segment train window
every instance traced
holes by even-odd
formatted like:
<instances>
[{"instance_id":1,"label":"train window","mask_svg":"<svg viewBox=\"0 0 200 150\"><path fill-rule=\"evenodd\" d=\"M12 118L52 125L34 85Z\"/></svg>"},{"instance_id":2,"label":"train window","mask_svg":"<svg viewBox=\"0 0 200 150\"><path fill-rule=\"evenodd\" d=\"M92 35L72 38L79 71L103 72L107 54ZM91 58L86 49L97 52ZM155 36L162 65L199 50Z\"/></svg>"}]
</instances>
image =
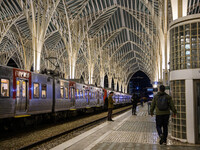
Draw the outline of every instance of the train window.
<instances>
[{"instance_id":1,"label":"train window","mask_svg":"<svg viewBox=\"0 0 200 150\"><path fill-rule=\"evenodd\" d=\"M22 97L26 97L26 91L27 93L26 88L26 82L24 80L22 83Z\"/></svg>"},{"instance_id":2,"label":"train window","mask_svg":"<svg viewBox=\"0 0 200 150\"><path fill-rule=\"evenodd\" d=\"M77 88L77 98L79 98L79 90Z\"/></svg>"},{"instance_id":3,"label":"train window","mask_svg":"<svg viewBox=\"0 0 200 150\"><path fill-rule=\"evenodd\" d=\"M39 98L39 83L34 83L34 98Z\"/></svg>"},{"instance_id":4,"label":"train window","mask_svg":"<svg viewBox=\"0 0 200 150\"><path fill-rule=\"evenodd\" d=\"M1 79L1 96L4 97L9 97L9 80L7 79Z\"/></svg>"},{"instance_id":5,"label":"train window","mask_svg":"<svg viewBox=\"0 0 200 150\"><path fill-rule=\"evenodd\" d=\"M66 99L68 99L68 88L65 88L66 93L65 97L66 95Z\"/></svg>"},{"instance_id":6,"label":"train window","mask_svg":"<svg viewBox=\"0 0 200 150\"><path fill-rule=\"evenodd\" d=\"M42 98L46 98L47 96L47 88L46 84L42 84Z\"/></svg>"},{"instance_id":7,"label":"train window","mask_svg":"<svg viewBox=\"0 0 200 150\"><path fill-rule=\"evenodd\" d=\"M82 98L82 91L80 89L80 98Z\"/></svg>"},{"instance_id":8,"label":"train window","mask_svg":"<svg viewBox=\"0 0 200 150\"><path fill-rule=\"evenodd\" d=\"M17 81L16 94L17 97L21 96L20 95L20 81Z\"/></svg>"},{"instance_id":9,"label":"train window","mask_svg":"<svg viewBox=\"0 0 200 150\"><path fill-rule=\"evenodd\" d=\"M60 87L60 97L63 98L64 98L64 88L62 87Z\"/></svg>"}]
</instances>

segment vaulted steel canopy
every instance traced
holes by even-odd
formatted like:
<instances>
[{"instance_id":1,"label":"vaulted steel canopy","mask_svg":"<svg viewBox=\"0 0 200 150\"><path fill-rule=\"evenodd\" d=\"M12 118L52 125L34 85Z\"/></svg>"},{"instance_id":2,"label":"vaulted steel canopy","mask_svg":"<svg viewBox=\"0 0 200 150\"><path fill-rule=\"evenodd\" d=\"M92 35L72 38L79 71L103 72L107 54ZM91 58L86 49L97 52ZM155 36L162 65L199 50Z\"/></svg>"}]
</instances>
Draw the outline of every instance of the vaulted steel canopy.
<instances>
[{"instance_id":1,"label":"vaulted steel canopy","mask_svg":"<svg viewBox=\"0 0 200 150\"><path fill-rule=\"evenodd\" d=\"M44 68L55 69L55 66L50 63L48 58L56 58L50 61L59 64L60 70L65 73L67 77L79 77L84 73L85 76L92 76L92 78L99 78L100 73L110 74L115 78L128 78L134 73L141 70L147 74L151 79L154 76L155 68L158 67L157 61L160 56L160 35L163 34L164 27L163 12L164 0L44 0L0 0L0 63L6 65L11 57L20 68L30 70L31 66L37 67L41 70ZM193 1L188 0L188 14L199 13L199 6ZM168 16L167 20L169 25L172 19L171 8L171 2L168 0Z\"/></svg>"}]
</instances>

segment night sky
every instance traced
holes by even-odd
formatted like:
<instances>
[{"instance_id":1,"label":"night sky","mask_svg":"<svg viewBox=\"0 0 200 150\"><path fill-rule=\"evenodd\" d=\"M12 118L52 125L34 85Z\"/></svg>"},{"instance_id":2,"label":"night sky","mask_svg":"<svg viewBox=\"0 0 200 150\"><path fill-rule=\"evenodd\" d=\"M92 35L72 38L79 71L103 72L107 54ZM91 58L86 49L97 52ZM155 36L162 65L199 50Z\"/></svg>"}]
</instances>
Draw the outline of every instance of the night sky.
<instances>
[{"instance_id":1,"label":"night sky","mask_svg":"<svg viewBox=\"0 0 200 150\"><path fill-rule=\"evenodd\" d=\"M130 80L129 84L128 93L130 94L137 93L144 94L146 90L146 87L152 87L152 83L151 85L150 80L146 74L141 71L139 71L135 73Z\"/></svg>"}]
</instances>

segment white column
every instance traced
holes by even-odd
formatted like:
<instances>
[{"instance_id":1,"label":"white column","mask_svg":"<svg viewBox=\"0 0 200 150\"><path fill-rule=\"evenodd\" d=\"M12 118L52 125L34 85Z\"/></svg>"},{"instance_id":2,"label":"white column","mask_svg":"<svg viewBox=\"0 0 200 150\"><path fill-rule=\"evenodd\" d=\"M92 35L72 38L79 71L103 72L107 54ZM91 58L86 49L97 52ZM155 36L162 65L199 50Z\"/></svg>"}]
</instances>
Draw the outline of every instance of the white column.
<instances>
[{"instance_id":1,"label":"white column","mask_svg":"<svg viewBox=\"0 0 200 150\"><path fill-rule=\"evenodd\" d=\"M172 9L173 19L174 20L179 19L177 18L181 17L187 16L187 8L188 0L171 0ZM181 11L180 13L178 12ZM180 6L181 5L183 6ZM183 10L180 10L181 9Z\"/></svg>"},{"instance_id":2,"label":"white column","mask_svg":"<svg viewBox=\"0 0 200 150\"><path fill-rule=\"evenodd\" d=\"M108 87L111 88L112 86L112 76L108 76Z\"/></svg>"},{"instance_id":3,"label":"white column","mask_svg":"<svg viewBox=\"0 0 200 150\"><path fill-rule=\"evenodd\" d=\"M117 91L117 81L119 80L115 79L114 80L114 90Z\"/></svg>"},{"instance_id":4,"label":"white column","mask_svg":"<svg viewBox=\"0 0 200 150\"><path fill-rule=\"evenodd\" d=\"M173 20L178 19L178 0L171 0L172 12Z\"/></svg>"},{"instance_id":5,"label":"white column","mask_svg":"<svg viewBox=\"0 0 200 150\"><path fill-rule=\"evenodd\" d=\"M189 143L195 143L195 120L194 115L195 117L194 110L194 97L193 80L191 79L187 79L189 80L185 80L186 100L186 127L187 135L187 139Z\"/></svg>"},{"instance_id":6,"label":"white column","mask_svg":"<svg viewBox=\"0 0 200 150\"><path fill-rule=\"evenodd\" d=\"M103 87L104 87L104 72L102 71L100 71L100 86Z\"/></svg>"},{"instance_id":7,"label":"white column","mask_svg":"<svg viewBox=\"0 0 200 150\"><path fill-rule=\"evenodd\" d=\"M187 16L187 10L188 0L182 0L182 14L183 18L185 16Z\"/></svg>"},{"instance_id":8,"label":"white column","mask_svg":"<svg viewBox=\"0 0 200 150\"><path fill-rule=\"evenodd\" d=\"M119 87L119 91L122 92L121 89L122 82L120 80L118 83Z\"/></svg>"},{"instance_id":9,"label":"white column","mask_svg":"<svg viewBox=\"0 0 200 150\"><path fill-rule=\"evenodd\" d=\"M124 93L127 93L127 88L128 90L127 84L124 84Z\"/></svg>"}]
</instances>

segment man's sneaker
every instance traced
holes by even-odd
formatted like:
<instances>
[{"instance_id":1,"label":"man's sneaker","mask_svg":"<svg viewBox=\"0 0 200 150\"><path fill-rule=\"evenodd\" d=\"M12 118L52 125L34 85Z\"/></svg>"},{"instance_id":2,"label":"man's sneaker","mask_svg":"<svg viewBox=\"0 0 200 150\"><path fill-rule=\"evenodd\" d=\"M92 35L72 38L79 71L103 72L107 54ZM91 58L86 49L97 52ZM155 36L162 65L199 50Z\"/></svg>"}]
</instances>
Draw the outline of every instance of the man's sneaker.
<instances>
[{"instance_id":1,"label":"man's sneaker","mask_svg":"<svg viewBox=\"0 0 200 150\"><path fill-rule=\"evenodd\" d=\"M160 142L159 140L160 145L162 145L164 141L164 139L163 135L160 135Z\"/></svg>"},{"instance_id":2,"label":"man's sneaker","mask_svg":"<svg viewBox=\"0 0 200 150\"><path fill-rule=\"evenodd\" d=\"M163 142L163 145L167 145L167 141L165 139Z\"/></svg>"}]
</instances>

